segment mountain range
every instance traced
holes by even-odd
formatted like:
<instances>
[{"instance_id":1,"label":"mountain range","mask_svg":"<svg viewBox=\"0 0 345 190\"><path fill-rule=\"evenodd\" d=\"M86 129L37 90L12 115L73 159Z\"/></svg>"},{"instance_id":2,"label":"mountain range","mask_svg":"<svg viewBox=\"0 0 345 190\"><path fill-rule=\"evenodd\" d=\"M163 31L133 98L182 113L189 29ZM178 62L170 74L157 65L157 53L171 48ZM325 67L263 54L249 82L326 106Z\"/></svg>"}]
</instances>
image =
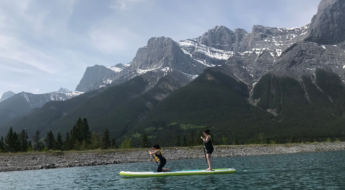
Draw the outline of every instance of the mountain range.
<instances>
[{"instance_id":1,"label":"mountain range","mask_svg":"<svg viewBox=\"0 0 345 190\"><path fill-rule=\"evenodd\" d=\"M1 120L0 127L0 134L4 135L11 126L17 131L27 129L31 137L36 130L46 133L50 130L64 134L71 129L78 117L84 117L88 119L92 131L101 132L108 129L112 138L116 139L119 144L126 138L133 138L133 144L138 145L142 134L146 132L151 142L163 142L168 146L174 145L176 136L195 135L206 127L210 128L215 138L228 137L232 142L236 137L242 143L255 139L259 134L263 134L268 138L284 142L292 136L301 140L316 137L322 138L331 137L345 138L345 128L341 125L344 121L345 101L345 2L341 0L321 0L317 14L313 17L310 24L297 28L280 28L255 25L250 33L242 29L231 30L223 26L217 26L209 30L199 37L176 42L166 37L151 38L145 47L140 48L130 64L118 64L112 67L97 65L87 68L76 90L84 93L64 101L44 101L40 104L25 100L27 93L17 94L0 103ZM23 112L17 113L8 111L17 105ZM20 101L27 105L27 110Z\"/></svg>"}]
</instances>

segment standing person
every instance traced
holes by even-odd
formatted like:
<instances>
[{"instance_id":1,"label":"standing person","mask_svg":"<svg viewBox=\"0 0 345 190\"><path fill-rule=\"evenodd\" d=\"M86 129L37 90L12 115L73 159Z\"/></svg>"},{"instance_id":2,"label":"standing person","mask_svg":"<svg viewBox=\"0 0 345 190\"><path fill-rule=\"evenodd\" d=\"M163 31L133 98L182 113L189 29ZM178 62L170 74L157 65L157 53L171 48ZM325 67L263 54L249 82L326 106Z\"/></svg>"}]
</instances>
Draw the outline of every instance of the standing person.
<instances>
[{"instance_id":1,"label":"standing person","mask_svg":"<svg viewBox=\"0 0 345 190\"><path fill-rule=\"evenodd\" d=\"M149 151L150 156L151 155L154 155L156 161L160 163L159 164L158 167L157 172L170 171L172 170L169 168L162 168L164 167L166 163L166 158L165 160L163 152L160 149L160 147L157 143L157 145L153 145L152 150L153 148L153 152Z\"/></svg>"},{"instance_id":2,"label":"standing person","mask_svg":"<svg viewBox=\"0 0 345 190\"><path fill-rule=\"evenodd\" d=\"M210 167L205 170L209 170L212 171L211 155L213 152L214 148L213 148L211 136L210 135L209 136L210 132L209 130L205 130L203 134L204 134L205 138L201 137L202 141L203 140L205 147L206 151L207 149L207 154L206 158L209 166Z\"/></svg>"}]
</instances>

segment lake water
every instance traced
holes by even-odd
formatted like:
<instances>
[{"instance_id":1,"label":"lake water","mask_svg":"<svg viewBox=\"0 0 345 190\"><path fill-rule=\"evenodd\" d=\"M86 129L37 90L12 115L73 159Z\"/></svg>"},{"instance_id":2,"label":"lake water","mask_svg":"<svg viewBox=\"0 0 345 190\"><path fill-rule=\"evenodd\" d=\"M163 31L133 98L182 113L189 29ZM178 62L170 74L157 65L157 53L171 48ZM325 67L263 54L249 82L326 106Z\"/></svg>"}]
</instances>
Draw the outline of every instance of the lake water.
<instances>
[{"instance_id":1,"label":"lake water","mask_svg":"<svg viewBox=\"0 0 345 190\"><path fill-rule=\"evenodd\" d=\"M156 169L156 163L137 163L87 167L55 169L45 170L26 171L8 172L0 173L0 189L77 189L257 189L345 189L345 151L338 152L324 152L282 155L253 156L247 157L215 158L213 161L214 168L234 167L237 171L237 174L189 176L179 176L148 178L124 178L119 176L119 171L151 171ZM167 166L173 169L206 169L207 165L204 159L196 159L192 160L188 160L168 161Z\"/></svg>"}]
</instances>

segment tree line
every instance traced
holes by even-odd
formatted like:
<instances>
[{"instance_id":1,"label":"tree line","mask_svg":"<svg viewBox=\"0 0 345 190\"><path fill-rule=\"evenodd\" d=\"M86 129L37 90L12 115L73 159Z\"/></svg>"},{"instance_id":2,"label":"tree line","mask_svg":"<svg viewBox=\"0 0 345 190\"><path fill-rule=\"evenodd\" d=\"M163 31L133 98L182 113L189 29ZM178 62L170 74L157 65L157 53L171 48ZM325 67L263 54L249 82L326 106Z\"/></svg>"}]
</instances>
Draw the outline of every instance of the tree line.
<instances>
[{"instance_id":1,"label":"tree line","mask_svg":"<svg viewBox=\"0 0 345 190\"><path fill-rule=\"evenodd\" d=\"M12 130L12 126L9 130L5 138L1 137L0 140L0 152L24 152L28 151L57 150L65 150L63 151L74 150L100 149L117 148L117 146L114 139L110 139L109 131L106 129L102 135L100 135L96 132L91 133L88 123L86 118L83 119L79 118L76 123L73 127L71 131L66 133L64 140L59 132L55 137L52 131L50 131L46 134L46 138L40 138L40 132L37 130L31 142L29 139L27 132L23 130L18 134Z\"/></svg>"}]
</instances>

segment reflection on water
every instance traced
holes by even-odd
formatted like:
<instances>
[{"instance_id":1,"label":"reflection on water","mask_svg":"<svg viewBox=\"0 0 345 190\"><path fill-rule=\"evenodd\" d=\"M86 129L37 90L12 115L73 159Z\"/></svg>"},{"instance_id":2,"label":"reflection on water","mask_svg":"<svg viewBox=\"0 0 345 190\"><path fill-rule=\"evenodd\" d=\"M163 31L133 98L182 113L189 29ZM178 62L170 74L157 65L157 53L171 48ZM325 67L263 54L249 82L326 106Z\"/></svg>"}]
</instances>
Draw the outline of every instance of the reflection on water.
<instances>
[{"instance_id":1,"label":"reflection on water","mask_svg":"<svg viewBox=\"0 0 345 190\"><path fill-rule=\"evenodd\" d=\"M213 161L214 168L234 167L237 171L237 174L215 175L187 176L155 177L156 178L124 178L119 176L119 171L155 171L157 166L152 162L87 167L73 168L67 168L46 170L26 171L10 172L0 173L0 189L109 189L216 189L327 189L337 189L345 187L345 151L339 152L329 152L281 155L275 155L244 157L220 158L214 158ZM205 169L207 166L204 159L198 159L196 160L188 160L168 161L167 166L174 170L191 169Z\"/></svg>"}]
</instances>

